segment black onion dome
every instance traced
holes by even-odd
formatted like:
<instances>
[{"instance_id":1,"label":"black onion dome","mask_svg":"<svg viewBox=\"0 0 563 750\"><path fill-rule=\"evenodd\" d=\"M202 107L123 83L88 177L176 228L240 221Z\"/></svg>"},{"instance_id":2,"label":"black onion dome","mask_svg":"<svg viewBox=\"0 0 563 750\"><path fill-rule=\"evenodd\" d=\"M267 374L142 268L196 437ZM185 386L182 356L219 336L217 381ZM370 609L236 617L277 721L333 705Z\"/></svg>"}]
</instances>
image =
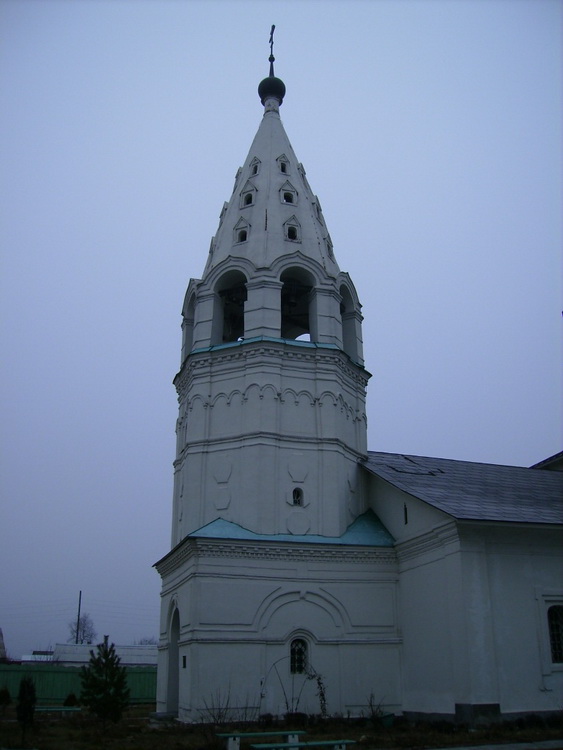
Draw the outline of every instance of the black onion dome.
<instances>
[{"instance_id":1,"label":"black onion dome","mask_svg":"<svg viewBox=\"0 0 563 750\"><path fill-rule=\"evenodd\" d=\"M282 104L286 91L286 87L282 80L272 75L271 75L261 81L258 87L258 92L263 106L266 100L266 99L272 97L277 99L280 105Z\"/></svg>"}]
</instances>

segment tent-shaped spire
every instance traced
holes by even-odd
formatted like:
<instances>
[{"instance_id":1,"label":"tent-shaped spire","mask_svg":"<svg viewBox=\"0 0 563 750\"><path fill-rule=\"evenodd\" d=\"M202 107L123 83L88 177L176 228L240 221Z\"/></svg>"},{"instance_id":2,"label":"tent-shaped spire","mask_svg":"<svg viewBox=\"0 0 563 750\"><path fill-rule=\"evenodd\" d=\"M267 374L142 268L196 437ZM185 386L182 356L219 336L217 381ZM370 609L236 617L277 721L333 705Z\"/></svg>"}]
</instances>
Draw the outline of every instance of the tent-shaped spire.
<instances>
[{"instance_id":1,"label":"tent-shaped spire","mask_svg":"<svg viewBox=\"0 0 563 750\"><path fill-rule=\"evenodd\" d=\"M331 239L323 217L319 201L310 188L303 165L299 162L281 122L279 111L286 90L283 81L274 75L274 56L270 54L270 75L261 81L258 91L264 110L263 117L242 168L238 170L232 196L221 212L219 226L211 244L211 249L204 277L228 258L241 257L251 261L255 268L269 268L279 257L297 252L321 265L332 278L340 272L333 256Z\"/></svg>"}]
</instances>

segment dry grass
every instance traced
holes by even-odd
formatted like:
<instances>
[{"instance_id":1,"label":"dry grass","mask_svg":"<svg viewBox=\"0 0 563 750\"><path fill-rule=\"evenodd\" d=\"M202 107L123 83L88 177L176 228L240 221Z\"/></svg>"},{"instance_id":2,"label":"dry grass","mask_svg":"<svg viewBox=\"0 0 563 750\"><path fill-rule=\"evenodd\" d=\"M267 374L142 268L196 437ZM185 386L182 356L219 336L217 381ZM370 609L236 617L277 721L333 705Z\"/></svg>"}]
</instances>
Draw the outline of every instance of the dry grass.
<instances>
[{"instance_id":1,"label":"dry grass","mask_svg":"<svg viewBox=\"0 0 563 750\"><path fill-rule=\"evenodd\" d=\"M41 750L222 750L223 744L216 739L215 732L227 729L208 725L183 725L176 722L158 723L149 720L150 706L131 708L119 724L110 726L105 733L99 722L85 712L59 718L53 715L38 715L33 726L27 733L25 747ZM308 738L343 739L355 739L362 750L371 750L377 748L434 748L499 743L536 742L563 738L563 717L547 721L532 717L524 721L473 730L444 723L412 726L398 719L391 728L376 726L369 719L357 720L331 719L323 721L314 717L307 720ZM0 721L0 748L21 748L21 733L12 707Z\"/></svg>"}]
</instances>

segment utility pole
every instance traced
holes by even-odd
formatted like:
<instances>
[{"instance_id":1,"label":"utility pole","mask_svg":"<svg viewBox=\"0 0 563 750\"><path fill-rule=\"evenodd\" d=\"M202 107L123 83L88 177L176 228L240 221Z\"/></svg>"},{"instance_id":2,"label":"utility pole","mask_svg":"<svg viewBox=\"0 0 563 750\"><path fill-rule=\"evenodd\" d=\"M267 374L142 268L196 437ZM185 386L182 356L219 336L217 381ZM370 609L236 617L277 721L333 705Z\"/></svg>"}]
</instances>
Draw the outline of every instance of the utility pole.
<instances>
[{"instance_id":1,"label":"utility pole","mask_svg":"<svg viewBox=\"0 0 563 750\"><path fill-rule=\"evenodd\" d=\"M78 644L79 634L80 619L81 605L81 601L82 591L80 590L79 594L78 607L78 611L76 629L76 633L75 644Z\"/></svg>"}]
</instances>

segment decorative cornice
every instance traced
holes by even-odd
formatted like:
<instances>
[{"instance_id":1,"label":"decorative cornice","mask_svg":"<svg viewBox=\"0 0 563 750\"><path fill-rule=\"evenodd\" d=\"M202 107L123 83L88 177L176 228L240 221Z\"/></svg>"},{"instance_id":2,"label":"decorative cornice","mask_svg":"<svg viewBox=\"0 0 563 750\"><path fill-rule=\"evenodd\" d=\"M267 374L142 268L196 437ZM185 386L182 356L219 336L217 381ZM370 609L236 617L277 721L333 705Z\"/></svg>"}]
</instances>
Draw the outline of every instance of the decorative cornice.
<instances>
[{"instance_id":1,"label":"decorative cornice","mask_svg":"<svg viewBox=\"0 0 563 750\"><path fill-rule=\"evenodd\" d=\"M298 562L320 562L389 565L395 565L397 560L394 548L360 547L314 544L307 545L302 542L293 542L278 543L270 541L258 542L245 542L237 540L219 539L205 539L188 537L181 542L154 566L163 579L175 571L191 558L216 558L274 560L289 560L293 563Z\"/></svg>"},{"instance_id":2,"label":"decorative cornice","mask_svg":"<svg viewBox=\"0 0 563 750\"><path fill-rule=\"evenodd\" d=\"M290 445L294 449L298 447L314 447L319 448L319 436L306 436L294 434L288 434L280 436L279 432L274 433L262 430L242 433L238 432L236 436L224 436L213 438L212 442L204 437L196 439L191 435L189 440L179 451L173 464L174 468L182 465L185 455L201 452L212 453L211 445L215 451L218 447L239 449L242 445L270 445L278 447ZM344 440L337 437L326 437L322 439L322 449L338 449L356 461L360 462L365 461L365 455L352 447Z\"/></svg>"},{"instance_id":3,"label":"decorative cornice","mask_svg":"<svg viewBox=\"0 0 563 750\"><path fill-rule=\"evenodd\" d=\"M180 398L184 395L194 374L200 369L208 369L223 364L237 363L241 370L246 366L252 364L252 360L262 357L266 357L283 365L283 361L311 363L318 365L336 366L340 373L365 389L371 375L364 368L351 362L347 355L337 348L295 346L281 339L278 341L255 341L239 342L231 347L212 348L190 354L180 371L173 380Z\"/></svg>"},{"instance_id":4,"label":"decorative cornice","mask_svg":"<svg viewBox=\"0 0 563 750\"><path fill-rule=\"evenodd\" d=\"M457 525L454 520L440 527L433 529L429 532L396 545L397 555L400 565L408 561L426 554L439 550L443 553L445 549L448 545L455 544L459 546L459 535Z\"/></svg>"}]
</instances>

